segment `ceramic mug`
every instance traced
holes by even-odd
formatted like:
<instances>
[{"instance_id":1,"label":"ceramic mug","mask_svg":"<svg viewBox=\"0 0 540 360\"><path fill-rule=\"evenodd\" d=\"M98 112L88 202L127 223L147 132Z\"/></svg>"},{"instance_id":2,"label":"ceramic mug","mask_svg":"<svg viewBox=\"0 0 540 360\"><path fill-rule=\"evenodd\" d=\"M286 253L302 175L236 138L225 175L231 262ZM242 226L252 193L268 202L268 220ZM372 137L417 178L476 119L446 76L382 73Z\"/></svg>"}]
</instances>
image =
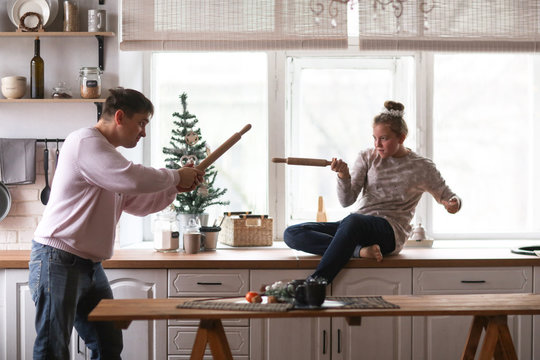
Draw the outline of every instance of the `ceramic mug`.
<instances>
[{"instance_id":1,"label":"ceramic mug","mask_svg":"<svg viewBox=\"0 0 540 360\"><path fill-rule=\"evenodd\" d=\"M215 250L217 245L218 238L219 232L222 229L218 226L203 226L201 228L200 227L202 247L206 250Z\"/></svg>"},{"instance_id":2,"label":"ceramic mug","mask_svg":"<svg viewBox=\"0 0 540 360\"><path fill-rule=\"evenodd\" d=\"M199 233L184 233L183 236L183 240L185 252L187 254L194 254L198 253L201 247L201 234Z\"/></svg>"},{"instance_id":3,"label":"ceramic mug","mask_svg":"<svg viewBox=\"0 0 540 360\"><path fill-rule=\"evenodd\" d=\"M106 10L90 9L88 11L88 32L102 32L106 31Z\"/></svg>"},{"instance_id":4,"label":"ceramic mug","mask_svg":"<svg viewBox=\"0 0 540 360\"><path fill-rule=\"evenodd\" d=\"M326 290L327 282L322 280L320 281L312 279L306 280L294 280L289 283L289 287L297 304L302 306L319 307L324 303L326 296Z\"/></svg>"}]
</instances>

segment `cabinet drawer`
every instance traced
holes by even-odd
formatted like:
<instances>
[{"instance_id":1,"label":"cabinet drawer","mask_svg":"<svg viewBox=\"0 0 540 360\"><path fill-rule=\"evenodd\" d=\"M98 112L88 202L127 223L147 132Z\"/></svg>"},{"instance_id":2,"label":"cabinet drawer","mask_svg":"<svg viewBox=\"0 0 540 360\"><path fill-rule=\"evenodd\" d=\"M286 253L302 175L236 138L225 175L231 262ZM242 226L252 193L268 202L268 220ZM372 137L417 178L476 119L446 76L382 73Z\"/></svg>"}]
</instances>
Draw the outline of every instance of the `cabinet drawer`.
<instances>
[{"instance_id":1,"label":"cabinet drawer","mask_svg":"<svg viewBox=\"0 0 540 360\"><path fill-rule=\"evenodd\" d=\"M249 289L249 270L232 270L225 269L221 270L169 270L169 297L196 297L200 296L205 297L236 296L244 296Z\"/></svg>"},{"instance_id":2,"label":"cabinet drawer","mask_svg":"<svg viewBox=\"0 0 540 360\"><path fill-rule=\"evenodd\" d=\"M198 327L184 327L170 326L168 329L168 355L190 355L192 350ZM249 327L225 327L224 330L233 356L240 355L249 355ZM207 355L211 354L209 347L207 346L205 353Z\"/></svg>"},{"instance_id":3,"label":"cabinet drawer","mask_svg":"<svg viewBox=\"0 0 540 360\"><path fill-rule=\"evenodd\" d=\"M170 356L169 355L168 360L190 360L192 356L188 355L182 355L184 356L179 355L177 356ZM247 356L236 356L235 355L234 360L249 360L249 357ZM203 355L203 360L211 360L215 359L211 356L213 355L205 355L204 357Z\"/></svg>"},{"instance_id":4,"label":"cabinet drawer","mask_svg":"<svg viewBox=\"0 0 540 360\"><path fill-rule=\"evenodd\" d=\"M532 292L532 267L490 267L488 268L417 268L413 269L413 294L449 294L472 293L527 293Z\"/></svg>"}]
</instances>

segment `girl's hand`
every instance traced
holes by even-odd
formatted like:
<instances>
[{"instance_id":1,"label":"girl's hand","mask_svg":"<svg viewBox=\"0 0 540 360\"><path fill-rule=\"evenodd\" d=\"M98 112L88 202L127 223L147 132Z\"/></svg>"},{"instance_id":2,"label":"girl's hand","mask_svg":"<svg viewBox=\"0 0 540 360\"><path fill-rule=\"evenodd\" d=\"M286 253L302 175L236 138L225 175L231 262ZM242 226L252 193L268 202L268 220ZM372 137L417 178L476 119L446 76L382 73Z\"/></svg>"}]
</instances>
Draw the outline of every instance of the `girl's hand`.
<instances>
[{"instance_id":1,"label":"girl's hand","mask_svg":"<svg viewBox=\"0 0 540 360\"><path fill-rule=\"evenodd\" d=\"M442 203L445 207L448 212L452 214L456 213L460 208L460 201L455 197L453 197L447 201L442 201Z\"/></svg>"},{"instance_id":2,"label":"girl's hand","mask_svg":"<svg viewBox=\"0 0 540 360\"><path fill-rule=\"evenodd\" d=\"M348 167L347 163L342 160L343 159L332 158L331 169L333 171L337 172L338 177L342 179L349 178L350 178L349 168Z\"/></svg>"}]
</instances>

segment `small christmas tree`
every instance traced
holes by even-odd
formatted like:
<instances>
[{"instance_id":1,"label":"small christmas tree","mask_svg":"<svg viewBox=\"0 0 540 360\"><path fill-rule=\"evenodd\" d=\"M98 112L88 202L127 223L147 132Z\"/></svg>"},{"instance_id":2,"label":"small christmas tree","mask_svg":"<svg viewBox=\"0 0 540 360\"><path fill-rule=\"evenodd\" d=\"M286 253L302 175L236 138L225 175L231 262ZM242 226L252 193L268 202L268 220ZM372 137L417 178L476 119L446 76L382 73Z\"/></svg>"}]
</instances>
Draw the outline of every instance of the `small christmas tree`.
<instances>
[{"instance_id":1,"label":"small christmas tree","mask_svg":"<svg viewBox=\"0 0 540 360\"><path fill-rule=\"evenodd\" d=\"M172 169L177 169L191 163L195 166L201 161L209 155L210 151L205 141L202 141L200 129L196 127L198 120L195 115L190 114L187 110L187 94L183 92L180 96L183 111L182 113L175 112L171 115L177 119L172 122L177 126L172 131L170 143L171 147L163 147L163 153L170 156L166 159L166 167ZM176 199L178 204L173 203L175 209L177 213L193 214L202 214L206 208L212 205L228 205L230 201L219 201L218 199L226 193L226 189L213 188L214 183L217 175L217 171L213 165L206 169L203 183L197 187L194 191L181 193L177 194Z\"/></svg>"}]
</instances>

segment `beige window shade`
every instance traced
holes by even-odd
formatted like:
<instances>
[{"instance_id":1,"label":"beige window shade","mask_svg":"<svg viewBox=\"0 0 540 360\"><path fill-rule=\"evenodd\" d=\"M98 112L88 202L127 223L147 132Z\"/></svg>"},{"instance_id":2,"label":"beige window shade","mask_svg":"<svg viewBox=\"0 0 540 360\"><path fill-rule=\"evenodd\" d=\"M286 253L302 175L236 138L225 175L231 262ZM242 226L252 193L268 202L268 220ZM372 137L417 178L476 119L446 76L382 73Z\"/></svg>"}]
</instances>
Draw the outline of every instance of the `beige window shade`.
<instances>
[{"instance_id":1,"label":"beige window shade","mask_svg":"<svg viewBox=\"0 0 540 360\"><path fill-rule=\"evenodd\" d=\"M457 51L538 51L540 39L540 6L538 0L439 0L435 1L405 0L358 1L359 45L361 49Z\"/></svg>"},{"instance_id":2,"label":"beige window shade","mask_svg":"<svg viewBox=\"0 0 540 360\"><path fill-rule=\"evenodd\" d=\"M122 50L259 50L286 49L335 48L347 48L347 33L346 4L336 2L331 5L339 7L341 11L326 12L314 17L316 10L314 1L305 0L139 0L123 0L122 5L122 38L120 46Z\"/></svg>"}]
</instances>

